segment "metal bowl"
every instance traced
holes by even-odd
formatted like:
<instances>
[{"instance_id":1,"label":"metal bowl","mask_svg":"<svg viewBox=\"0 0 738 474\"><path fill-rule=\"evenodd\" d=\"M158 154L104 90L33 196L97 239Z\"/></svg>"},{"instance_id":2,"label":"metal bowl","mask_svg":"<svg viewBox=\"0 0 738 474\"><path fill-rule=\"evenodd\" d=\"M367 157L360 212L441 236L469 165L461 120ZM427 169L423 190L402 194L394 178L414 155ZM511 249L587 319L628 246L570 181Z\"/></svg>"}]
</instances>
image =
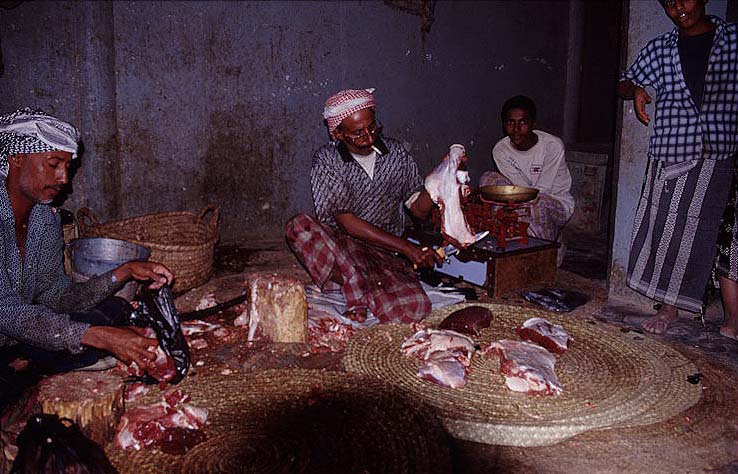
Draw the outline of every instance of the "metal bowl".
<instances>
[{"instance_id":1,"label":"metal bowl","mask_svg":"<svg viewBox=\"0 0 738 474\"><path fill-rule=\"evenodd\" d=\"M503 203L511 202L520 203L531 201L537 197L539 190L534 188L510 185L488 185L480 188L481 198L484 200Z\"/></svg>"}]
</instances>

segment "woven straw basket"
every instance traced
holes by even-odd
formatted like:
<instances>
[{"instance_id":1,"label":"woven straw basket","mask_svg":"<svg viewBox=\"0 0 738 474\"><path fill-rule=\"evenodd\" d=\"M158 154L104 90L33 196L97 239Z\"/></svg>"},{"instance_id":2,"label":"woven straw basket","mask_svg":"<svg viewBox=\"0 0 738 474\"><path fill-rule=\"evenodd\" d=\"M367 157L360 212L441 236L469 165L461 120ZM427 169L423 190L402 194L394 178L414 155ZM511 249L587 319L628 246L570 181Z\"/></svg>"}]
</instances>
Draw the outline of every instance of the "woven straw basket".
<instances>
[{"instance_id":1,"label":"woven straw basket","mask_svg":"<svg viewBox=\"0 0 738 474\"><path fill-rule=\"evenodd\" d=\"M99 223L89 208L81 208L76 215L81 237L103 237L119 239L142 245L151 249L150 260L164 264L173 272L175 278L173 289L174 293L182 293L207 282L213 272L214 247L218 237L217 227L220 211L219 207L208 205L197 214L186 211L155 213L103 223Z\"/></svg>"}]
</instances>

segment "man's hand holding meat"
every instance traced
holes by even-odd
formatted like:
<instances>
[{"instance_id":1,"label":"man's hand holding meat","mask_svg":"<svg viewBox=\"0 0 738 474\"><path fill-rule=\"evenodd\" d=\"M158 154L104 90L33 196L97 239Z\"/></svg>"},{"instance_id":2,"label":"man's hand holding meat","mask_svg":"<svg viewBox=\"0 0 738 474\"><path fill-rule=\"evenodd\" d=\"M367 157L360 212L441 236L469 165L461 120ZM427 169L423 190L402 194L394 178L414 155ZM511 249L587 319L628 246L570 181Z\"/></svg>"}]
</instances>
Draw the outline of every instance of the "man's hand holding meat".
<instances>
[{"instance_id":1,"label":"man's hand holding meat","mask_svg":"<svg viewBox=\"0 0 738 474\"><path fill-rule=\"evenodd\" d=\"M85 332L82 338L82 344L109 352L119 360L128 365L134 362L143 369L153 369L156 356L156 349L159 341L155 338L146 337L141 329L136 327L119 327L91 326Z\"/></svg>"}]
</instances>

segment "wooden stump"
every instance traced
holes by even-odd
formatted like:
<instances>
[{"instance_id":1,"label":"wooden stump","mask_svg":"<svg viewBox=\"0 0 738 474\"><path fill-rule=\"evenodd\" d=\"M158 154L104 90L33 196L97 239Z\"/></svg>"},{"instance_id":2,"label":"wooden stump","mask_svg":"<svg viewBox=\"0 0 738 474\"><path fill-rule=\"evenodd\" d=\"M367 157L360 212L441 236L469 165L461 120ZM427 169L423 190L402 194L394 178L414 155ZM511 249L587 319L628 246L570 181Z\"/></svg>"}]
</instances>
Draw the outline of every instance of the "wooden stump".
<instances>
[{"instance_id":1,"label":"wooden stump","mask_svg":"<svg viewBox=\"0 0 738 474\"><path fill-rule=\"evenodd\" d=\"M49 377L40 382L38 388L38 400L45 414L56 414L61 418L68 418L77 423L84 434L89 438L102 445L110 441L114 436L119 421L124 411L124 385L121 377L113 375L107 372L86 372L82 371L62 374Z\"/></svg>"},{"instance_id":2,"label":"wooden stump","mask_svg":"<svg viewBox=\"0 0 738 474\"><path fill-rule=\"evenodd\" d=\"M247 278L247 286L249 294L248 307L249 323L249 340L253 340L258 332L267 339L274 342L307 342L307 323L308 309L306 293L303 285L298 279L276 274L249 274Z\"/></svg>"}]
</instances>

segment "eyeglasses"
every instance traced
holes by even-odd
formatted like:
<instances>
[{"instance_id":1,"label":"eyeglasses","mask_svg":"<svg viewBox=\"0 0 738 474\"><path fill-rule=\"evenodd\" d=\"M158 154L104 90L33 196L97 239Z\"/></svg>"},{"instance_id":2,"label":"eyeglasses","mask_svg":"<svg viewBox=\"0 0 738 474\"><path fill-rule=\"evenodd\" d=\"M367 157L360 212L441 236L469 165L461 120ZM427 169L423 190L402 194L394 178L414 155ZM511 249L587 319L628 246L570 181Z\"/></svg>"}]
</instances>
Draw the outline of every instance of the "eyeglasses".
<instances>
[{"instance_id":1,"label":"eyeglasses","mask_svg":"<svg viewBox=\"0 0 738 474\"><path fill-rule=\"evenodd\" d=\"M342 134L354 142L365 141L370 136L375 137L381 134L383 126L379 120L376 120L363 129L351 132L345 132Z\"/></svg>"}]
</instances>

